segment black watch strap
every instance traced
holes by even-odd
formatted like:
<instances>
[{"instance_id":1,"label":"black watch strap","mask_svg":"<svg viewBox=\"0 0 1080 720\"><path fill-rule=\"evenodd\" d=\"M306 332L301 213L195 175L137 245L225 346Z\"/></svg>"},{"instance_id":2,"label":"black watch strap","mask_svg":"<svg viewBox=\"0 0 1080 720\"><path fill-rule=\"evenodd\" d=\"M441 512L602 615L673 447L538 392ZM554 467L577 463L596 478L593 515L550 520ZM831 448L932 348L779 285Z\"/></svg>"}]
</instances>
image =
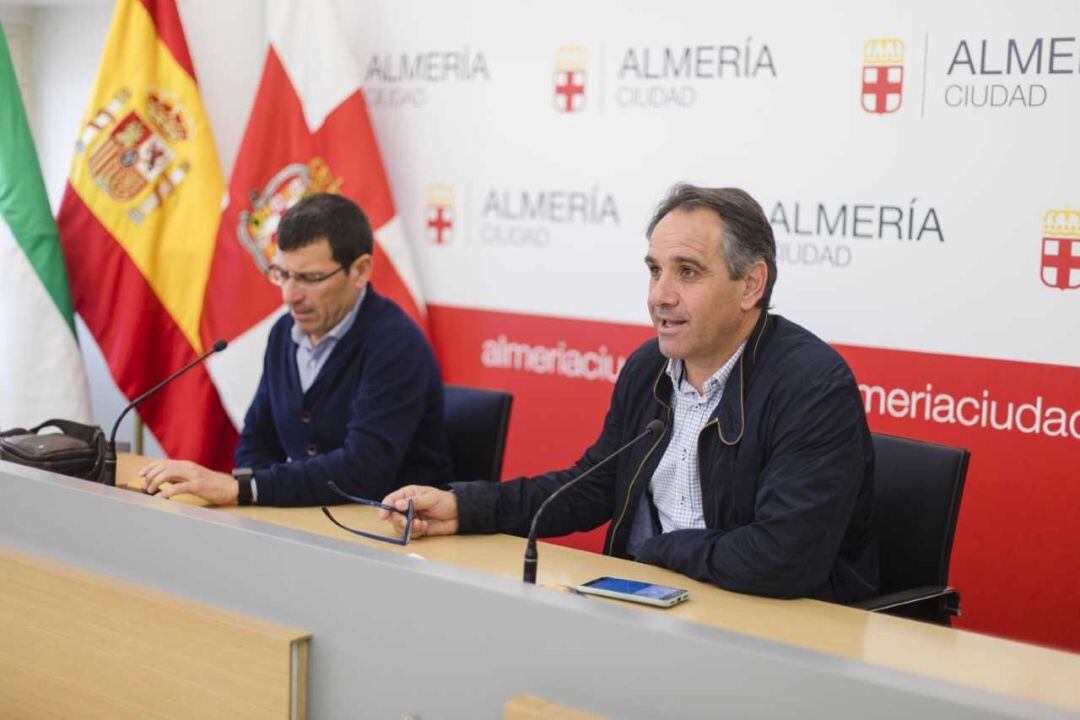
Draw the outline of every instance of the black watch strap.
<instances>
[{"instance_id":1,"label":"black watch strap","mask_svg":"<svg viewBox=\"0 0 1080 720\"><path fill-rule=\"evenodd\" d=\"M253 501L252 482L254 473L252 469L248 468L235 468L232 472L233 477L238 481L238 492L237 501L239 506L251 506Z\"/></svg>"}]
</instances>

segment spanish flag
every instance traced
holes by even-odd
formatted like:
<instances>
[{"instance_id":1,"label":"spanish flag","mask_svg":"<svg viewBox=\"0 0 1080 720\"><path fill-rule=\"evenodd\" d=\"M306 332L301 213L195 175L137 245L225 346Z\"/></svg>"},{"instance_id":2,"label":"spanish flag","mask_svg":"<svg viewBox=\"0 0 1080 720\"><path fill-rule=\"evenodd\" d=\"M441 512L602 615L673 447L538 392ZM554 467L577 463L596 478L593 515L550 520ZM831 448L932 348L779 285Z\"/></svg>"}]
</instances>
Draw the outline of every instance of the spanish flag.
<instances>
[{"instance_id":1,"label":"spanish flag","mask_svg":"<svg viewBox=\"0 0 1080 720\"><path fill-rule=\"evenodd\" d=\"M70 175L57 220L76 309L97 339L119 388L131 399L205 351L199 328L225 186L213 138L200 98L192 62L174 0L118 0L90 101L78 135ZM230 467L237 434L204 367L199 366L139 406L140 413L169 456L191 459L219 469Z\"/></svg>"}]
</instances>

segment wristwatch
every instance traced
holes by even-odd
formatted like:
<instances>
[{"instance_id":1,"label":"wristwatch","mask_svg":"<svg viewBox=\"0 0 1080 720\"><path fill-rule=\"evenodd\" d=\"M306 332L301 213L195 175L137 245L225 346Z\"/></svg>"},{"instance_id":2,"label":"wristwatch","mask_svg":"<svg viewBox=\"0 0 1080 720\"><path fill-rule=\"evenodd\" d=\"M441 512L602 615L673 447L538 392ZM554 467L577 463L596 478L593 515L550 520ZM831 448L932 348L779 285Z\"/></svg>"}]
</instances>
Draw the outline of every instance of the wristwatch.
<instances>
[{"instance_id":1,"label":"wristwatch","mask_svg":"<svg viewBox=\"0 0 1080 720\"><path fill-rule=\"evenodd\" d=\"M233 468L232 475L238 482L238 492L237 501L239 506L248 506L252 505L253 496L252 493L252 483L254 472L251 468Z\"/></svg>"}]
</instances>

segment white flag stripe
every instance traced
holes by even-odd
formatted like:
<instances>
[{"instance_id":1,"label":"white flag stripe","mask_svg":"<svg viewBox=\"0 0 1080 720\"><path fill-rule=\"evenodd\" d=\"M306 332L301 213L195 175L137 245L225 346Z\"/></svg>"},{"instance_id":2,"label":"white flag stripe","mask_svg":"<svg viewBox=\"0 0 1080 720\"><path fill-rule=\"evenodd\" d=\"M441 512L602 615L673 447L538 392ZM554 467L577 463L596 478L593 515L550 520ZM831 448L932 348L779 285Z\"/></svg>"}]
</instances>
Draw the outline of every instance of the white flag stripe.
<instances>
[{"instance_id":1,"label":"white flag stripe","mask_svg":"<svg viewBox=\"0 0 1080 720\"><path fill-rule=\"evenodd\" d=\"M52 418L91 422L87 378L75 337L5 222L0 218L0 265L4 274L0 302L0 429L31 426Z\"/></svg>"},{"instance_id":2,"label":"white flag stripe","mask_svg":"<svg viewBox=\"0 0 1080 720\"><path fill-rule=\"evenodd\" d=\"M218 390L220 398L227 414L237 428L242 428L245 415L255 395L262 372L264 356L270 331L274 323L286 311L283 304L261 321L231 341L224 352L214 354L207 360L207 368L213 382Z\"/></svg>"},{"instance_id":3,"label":"white flag stripe","mask_svg":"<svg viewBox=\"0 0 1080 720\"><path fill-rule=\"evenodd\" d=\"M361 86L363 76L360 63L345 41L339 17L332 0L309 0L305 2L282 2L277 16L271 26L271 41L300 100L308 127L311 132L317 132L329 114Z\"/></svg>"},{"instance_id":4,"label":"white flag stripe","mask_svg":"<svg viewBox=\"0 0 1080 720\"><path fill-rule=\"evenodd\" d=\"M408 243L402 222L396 213L392 218L374 232L375 241L380 245L392 264L395 271L408 290L421 313L426 317L426 309L420 289L419 280L411 248Z\"/></svg>"}]
</instances>

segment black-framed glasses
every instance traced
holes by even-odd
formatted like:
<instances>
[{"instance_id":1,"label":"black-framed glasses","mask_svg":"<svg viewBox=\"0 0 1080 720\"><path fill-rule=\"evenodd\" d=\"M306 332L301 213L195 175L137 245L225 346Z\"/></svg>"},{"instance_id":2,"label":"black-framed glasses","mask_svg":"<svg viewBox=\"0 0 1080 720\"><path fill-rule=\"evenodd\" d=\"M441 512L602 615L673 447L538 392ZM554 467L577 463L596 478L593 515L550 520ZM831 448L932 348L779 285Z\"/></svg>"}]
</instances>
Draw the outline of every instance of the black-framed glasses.
<instances>
[{"instance_id":1,"label":"black-framed glasses","mask_svg":"<svg viewBox=\"0 0 1080 720\"><path fill-rule=\"evenodd\" d=\"M341 272L346 271L346 266L342 265L333 271L328 273L298 272L291 272L283 269L276 265L270 265L266 271L266 275L272 284L277 286L281 286L291 279L297 283L304 286L312 286L320 283Z\"/></svg>"},{"instance_id":2,"label":"black-framed glasses","mask_svg":"<svg viewBox=\"0 0 1080 720\"><path fill-rule=\"evenodd\" d=\"M402 511L392 506L378 502L357 497L348 494L339 489L334 482L330 481L326 484L334 492L340 496L354 503L378 508L405 515L406 523L404 534L401 538L375 534L349 527L337 520L331 513L328 507L322 506L322 511L330 521L339 527L358 536L403 546L407 545L410 540L414 517L414 503L412 499L408 499L408 506L406 511Z\"/></svg>"}]
</instances>

